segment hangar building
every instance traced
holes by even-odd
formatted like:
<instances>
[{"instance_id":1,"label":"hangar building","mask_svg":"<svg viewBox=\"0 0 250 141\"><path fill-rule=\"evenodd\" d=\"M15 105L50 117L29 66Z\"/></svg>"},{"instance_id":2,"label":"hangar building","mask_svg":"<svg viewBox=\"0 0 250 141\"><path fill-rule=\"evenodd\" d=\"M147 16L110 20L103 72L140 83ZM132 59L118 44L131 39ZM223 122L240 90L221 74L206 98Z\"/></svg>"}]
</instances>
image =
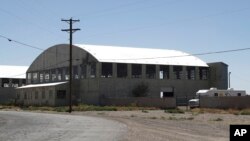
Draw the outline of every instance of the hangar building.
<instances>
[{"instance_id":1,"label":"hangar building","mask_svg":"<svg viewBox=\"0 0 250 141\"><path fill-rule=\"evenodd\" d=\"M184 99L190 99L194 97L197 90L202 89L207 89L211 87L216 87L220 89L227 89L227 78L228 66L222 62L212 63L207 63L196 57L184 52L174 50L141 48L123 47L92 45L75 44L73 47L73 65L72 69L73 75L73 101L89 104L99 104L104 98L123 98L134 97L133 92L139 86L144 86L148 89L146 97L159 98L172 97L176 98L177 104L181 105ZM62 105L67 103L69 72L69 45L65 44L61 44L50 47L37 57L30 66L26 74L27 85L17 89L17 97L19 102L23 104L35 104Z\"/></svg>"}]
</instances>

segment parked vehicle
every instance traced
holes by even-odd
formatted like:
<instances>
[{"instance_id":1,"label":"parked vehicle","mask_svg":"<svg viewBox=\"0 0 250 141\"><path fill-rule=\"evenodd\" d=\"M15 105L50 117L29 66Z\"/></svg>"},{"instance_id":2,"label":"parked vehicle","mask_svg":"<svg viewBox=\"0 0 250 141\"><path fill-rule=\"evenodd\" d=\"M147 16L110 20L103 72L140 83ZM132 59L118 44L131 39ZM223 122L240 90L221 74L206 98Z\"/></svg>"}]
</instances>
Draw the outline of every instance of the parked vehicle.
<instances>
[{"instance_id":1,"label":"parked vehicle","mask_svg":"<svg viewBox=\"0 0 250 141\"><path fill-rule=\"evenodd\" d=\"M208 90L201 90L197 91L195 99L193 99L189 100L189 106L190 108L194 108L199 107L199 100L200 96L216 97L231 96L246 96L246 91L244 90L235 90L231 88L227 90L219 90L216 88L211 88Z\"/></svg>"},{"instance_id":2,"label":"parked vehicle","mask_svg":"<svg viewBox=\"0 0 250 141\"><path fill-rule=\"evenodd\" d=\"M188 104L191 109L194 108L198 108L199 106L199 99L193 99L189 100Z\"/></svg>"}]
</instances>

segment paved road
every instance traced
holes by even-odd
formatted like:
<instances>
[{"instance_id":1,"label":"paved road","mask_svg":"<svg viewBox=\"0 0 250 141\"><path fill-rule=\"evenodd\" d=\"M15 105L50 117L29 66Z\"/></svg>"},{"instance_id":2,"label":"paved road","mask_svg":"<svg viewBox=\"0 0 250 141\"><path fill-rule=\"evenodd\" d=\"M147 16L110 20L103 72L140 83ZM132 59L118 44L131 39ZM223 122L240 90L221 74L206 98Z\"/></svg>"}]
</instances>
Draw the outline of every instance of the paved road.
<instances>
[{"instance_id":1,"label":"paved road","mask_svg":"<svg viewBox=\"0 0 250 141\"><path fill-rule=\"evenodd\" d=\"M84 116L68 115L53 114L37 113L24 112L6 111L0 111L0 141L112 141L123 140L122 137L127 131L127 127L123 124L116 121L113 121L100 118Z\"/></svg>"}]
</instances>

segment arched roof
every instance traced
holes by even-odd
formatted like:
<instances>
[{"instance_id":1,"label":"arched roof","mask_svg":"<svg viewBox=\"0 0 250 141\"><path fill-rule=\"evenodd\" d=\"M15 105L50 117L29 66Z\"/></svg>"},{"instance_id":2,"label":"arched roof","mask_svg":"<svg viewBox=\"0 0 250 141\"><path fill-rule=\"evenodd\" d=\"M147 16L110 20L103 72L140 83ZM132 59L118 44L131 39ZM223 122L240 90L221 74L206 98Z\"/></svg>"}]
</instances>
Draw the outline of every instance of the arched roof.
<instances>
[{"instance_id":1,"label":"arched roof","mask_svg":"<svg viewBox=\"0 0 250 141\"><path fill-rule=\"evenodd\" d=\"M127 47L108 46L96 45L75 44L74 46L76 46L88 52L100 62L111 62L116 63L147 64L169 65L174 65L193 66L208 67L207 63L196 57L184 52L174 50L162 49L137 48Z\"/></svg>"}]
</instances>

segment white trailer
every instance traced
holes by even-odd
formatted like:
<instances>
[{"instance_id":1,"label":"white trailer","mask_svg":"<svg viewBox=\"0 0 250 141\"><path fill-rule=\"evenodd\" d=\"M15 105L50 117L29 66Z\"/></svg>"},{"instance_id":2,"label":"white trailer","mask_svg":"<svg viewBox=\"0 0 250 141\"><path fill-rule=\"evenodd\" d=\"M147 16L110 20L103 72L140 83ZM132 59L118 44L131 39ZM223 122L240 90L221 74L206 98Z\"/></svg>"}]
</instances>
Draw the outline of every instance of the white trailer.
<instances>
[{"instance_id":1,"label":"white trailer","mask_svg":"<svg viewBox=\"0 0 250 141\"><path fill-rule=\"evenodd\" d=\"M244 90L235 90L231 88L227 90L220 90L216 88L211 88L208 90L201 90L197 91L196 96L196 98L194 99L189 100L189 104L190 108L200 107L199 106L199 97L201 96L216 97L233 96L246 96L246 91Z\"/></svg>"},{"instance_id":2,"label":"white trailer","mask_svg":"<svg viewBox=\"0 0 250 141\"><path fill-rule=\"evenodd\" d=\"M231 88L227 90L220 90L216 88L211 88L208 90L201 90L197 91L196 95L197 99L199 96L205 96L216 97L220 96L218 97L225 96L246 96L246 91L244 90L235 90Z\"/></svg>"}]
</instances>

